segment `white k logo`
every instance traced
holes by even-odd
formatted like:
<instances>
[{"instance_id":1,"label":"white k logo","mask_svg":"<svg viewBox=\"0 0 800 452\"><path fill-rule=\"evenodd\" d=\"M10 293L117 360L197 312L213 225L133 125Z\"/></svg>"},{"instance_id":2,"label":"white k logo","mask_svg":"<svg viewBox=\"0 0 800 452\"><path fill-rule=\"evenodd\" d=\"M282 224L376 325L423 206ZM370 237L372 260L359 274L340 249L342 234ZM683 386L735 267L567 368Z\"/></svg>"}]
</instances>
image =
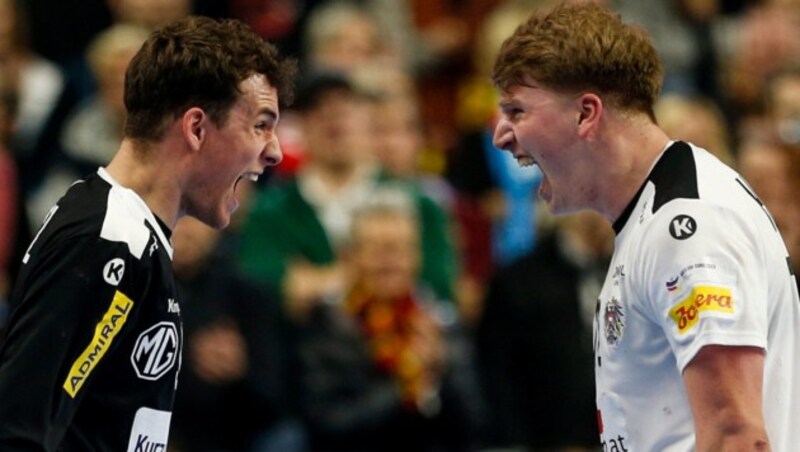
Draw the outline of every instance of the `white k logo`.
<instances>
[{"instance_id":1,"label":"white k logo","mask_svg":"<svg viewBox=\"0 0 800 452\"><path fill-rule=\"evenodd\" d=\"M695 220L691 217L687 215L678 215L671 221L670 228L670 233L672 237L678 240L684 240L689 238L696 232L697 228Z\"/></svg>"}]
</instances>

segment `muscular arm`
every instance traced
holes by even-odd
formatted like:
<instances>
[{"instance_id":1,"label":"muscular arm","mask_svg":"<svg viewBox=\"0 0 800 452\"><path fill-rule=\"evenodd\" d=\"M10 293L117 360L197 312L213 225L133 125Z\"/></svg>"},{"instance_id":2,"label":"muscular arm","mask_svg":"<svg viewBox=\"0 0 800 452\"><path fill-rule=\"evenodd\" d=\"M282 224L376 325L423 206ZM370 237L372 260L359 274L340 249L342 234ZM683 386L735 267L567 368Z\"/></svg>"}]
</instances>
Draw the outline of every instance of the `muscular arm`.
<instances>
[{"instance_id":1,"label":"muscular arm","mask_svg":"<svg viewBox=\"0 0 800 452\"><path fill-rule=\"evenodd\" d=\"M687 366L683 374L683 378L695 422L696 436L696 450L701 452L712 451L769 451L770 447L765 428L762 410L762 391L764 364L764 352L760 348L752 347L708 345L702 348Z\"/></svg>"}]
</instances>

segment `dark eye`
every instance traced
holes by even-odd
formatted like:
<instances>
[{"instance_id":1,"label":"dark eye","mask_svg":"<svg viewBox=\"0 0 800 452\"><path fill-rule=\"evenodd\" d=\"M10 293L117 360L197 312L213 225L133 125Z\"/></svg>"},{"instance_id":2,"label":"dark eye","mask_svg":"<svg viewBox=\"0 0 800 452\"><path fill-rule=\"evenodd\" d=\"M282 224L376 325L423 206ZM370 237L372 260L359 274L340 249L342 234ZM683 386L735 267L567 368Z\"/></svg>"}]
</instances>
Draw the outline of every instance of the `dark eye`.
<instances>
[{"instance_id":1,"label":"dark eye","mask_svg":"<svg viewBox=\"0 0 800 452\"><path fill-rule=\"evenodd\" d=\"M509 120L513 120L516 119L523 113L521 109L516 107L508 107L503 109L503 111L505 115Z\"/></svg>"},{"instance_id":2,"label":"dark eye","mask_svg":"<svg viewBox=\"0 0 800 452\"><path fill-rule=\"evenodd\" d=\"M258 119L255 126L258 130L270 132L274 130L277 124L277 120L269 116L265 115L264 117Z\"/></svg>"}]
</instances>

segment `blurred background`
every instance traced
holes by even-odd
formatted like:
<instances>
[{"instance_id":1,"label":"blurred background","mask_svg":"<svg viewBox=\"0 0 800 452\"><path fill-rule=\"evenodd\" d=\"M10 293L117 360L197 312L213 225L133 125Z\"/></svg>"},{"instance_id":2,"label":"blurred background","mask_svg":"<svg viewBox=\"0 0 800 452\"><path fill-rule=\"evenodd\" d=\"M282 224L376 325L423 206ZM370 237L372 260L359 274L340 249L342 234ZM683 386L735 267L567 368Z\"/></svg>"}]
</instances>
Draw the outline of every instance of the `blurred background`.
<instances>
[{"instance_id":1,"label":"blurred background","mask_svg":"<svg viewBox=\"0 0 800 452\"><path fill-rule=\"evenodd\" d=\"M545 0L0 0L0 329L7 314L6 301L25 248L47 212L73 181L107 163L117 150L125 114L122 99L125 67L152 28L189 14L239 18L302 65L295 104L281 112L279 131L285 161L247 189L230 229L218 233L191 219L182 220L174 230L175 269L183 294L185 332L184 363L173 420L172 451L597 451L590 321L613 246L613 232L605 221L591 212L551 219L535 198L540 176L535 168L522 168L490 143L498 99L488 77L499 45L533 10L555 4ZM655 113L670 136L703 146L743 174L771 211L789 247L795 269L800 267L800 0L611 0L601 2L649 31L665 65L664 89Z\"/></svg>"}]
</instances>

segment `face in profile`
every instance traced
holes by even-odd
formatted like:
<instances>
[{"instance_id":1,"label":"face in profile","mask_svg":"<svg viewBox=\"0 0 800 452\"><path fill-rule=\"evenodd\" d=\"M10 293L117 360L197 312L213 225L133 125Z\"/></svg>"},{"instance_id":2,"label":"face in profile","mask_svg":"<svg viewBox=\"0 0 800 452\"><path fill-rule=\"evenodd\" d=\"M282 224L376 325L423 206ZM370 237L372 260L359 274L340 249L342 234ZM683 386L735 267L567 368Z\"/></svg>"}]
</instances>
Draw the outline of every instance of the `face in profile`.
<instances>
[{"instance_id":1,"label":"face in profile","mask_svg":"<svg viewBox=\"0 0 800 452\"><path fill-rule=\"evenodd\" d=\"M500 105L500 115L495 128L493 140L496 147L511 153L521 166L538 165L544 177L539 187L539 195L547 204L553 214L571 213L590 205L592 193L588 185L596 173L596 165L589 157L579 152L579 122L575 119L581 116L580 104L589 94L574 96L558 92L533 84L529 86L515 86L502 93Z\"/></svg>"},{"instance_id":2,"label":"face in profile","mask_svg":"<svg viewBox=\"0 0 800 452\"><path fill-rule=\"evenodd\" d=\"M277 91L263 75L254 75L240 83L241 96L229 112L226 120L221 124L216 124L203 111L193 124L199 135L195 139L195 133L190 134L189 140L195 149L192 155L192 175L182 201L184 212L215 228L225 228L230 222L231 215L239 206L239 186L257 180L267 167L277 165L282 159L278 138L275 132L279 117L279 104Z\"/></svg>"}]
</instances>

